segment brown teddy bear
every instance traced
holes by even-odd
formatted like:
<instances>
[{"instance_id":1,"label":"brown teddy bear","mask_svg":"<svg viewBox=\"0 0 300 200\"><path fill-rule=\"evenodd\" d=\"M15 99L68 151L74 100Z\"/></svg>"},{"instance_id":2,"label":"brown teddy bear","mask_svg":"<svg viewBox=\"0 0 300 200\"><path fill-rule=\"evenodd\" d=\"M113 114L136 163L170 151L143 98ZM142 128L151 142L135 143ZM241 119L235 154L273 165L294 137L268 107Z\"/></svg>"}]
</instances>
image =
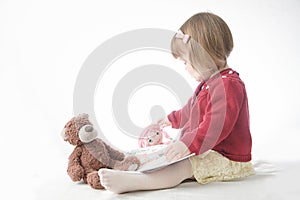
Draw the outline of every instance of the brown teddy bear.
<instances>
[{"instance_id":1,"label":"brown teddy bear","mask_svg":"<svg viewBox=\"0 0 300 200\"><path fill-rule=\"evenodd\" d=\"M65 126L62 132L63 139L76 147L69 157L68 167L67 171L69 175L73 181L80 181L82 178L84 182L89 184L92 188L99 189L104 189L100 182L100 179L98 175L98 170L101 168L108 168L113 169L134 171L140 166L140 162L138 158L134 156L125 157L124 153L114 149L102 140L97 137L97 131L94 129L92 124L89 120L87 114L80 114L77 116L72 118Z\"/></svg>"}]
</instances>

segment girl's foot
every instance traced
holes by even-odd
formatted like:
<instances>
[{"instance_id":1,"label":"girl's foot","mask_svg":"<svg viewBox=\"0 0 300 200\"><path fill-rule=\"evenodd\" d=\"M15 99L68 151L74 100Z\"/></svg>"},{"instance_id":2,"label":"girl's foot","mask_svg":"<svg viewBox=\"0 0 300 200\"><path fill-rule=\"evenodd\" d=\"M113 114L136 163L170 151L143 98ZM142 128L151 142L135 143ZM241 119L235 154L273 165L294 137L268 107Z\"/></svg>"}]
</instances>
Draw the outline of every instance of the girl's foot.
<instances>
[{"instance_id":1,"label":"girl's foot","mask_svg":"<svg viewBox=\"0 0 300 200\"><path fill-rule=\"evenodd\" d=\"M101 183L104 188L112 192L117 193L121 193L138 190L139 188L137 187L141 184L138 183L141 177L139 177L144 175L142 174L130 172L107 169L100 169L98 173L100 178Z\"/></svg>"}]
</instances>

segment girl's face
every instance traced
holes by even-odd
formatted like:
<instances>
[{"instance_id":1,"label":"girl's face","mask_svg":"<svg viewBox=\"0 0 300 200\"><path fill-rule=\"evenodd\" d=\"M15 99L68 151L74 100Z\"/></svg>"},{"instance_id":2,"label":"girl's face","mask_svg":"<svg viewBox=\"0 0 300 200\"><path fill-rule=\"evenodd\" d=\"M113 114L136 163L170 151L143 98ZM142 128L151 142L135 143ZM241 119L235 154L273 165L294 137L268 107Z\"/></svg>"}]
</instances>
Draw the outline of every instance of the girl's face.
<instances>
[{"instance_id":1,"label":"girl's face","mask_svg":"<svg viewBox=\"0 0 300 200\"><path fill-rule=\"evenodd\" d=\"M185 60L181 58L178 59L182 61L183 61L186 67L185 68L188 72L195 80L200 82L204 80L202 76L196 71L190 63Z\"/></svg>"},{"instance_id":2,"label":"girl's face","mask_svg":"<svg viewBox=\"0 0 300 200\"><path fill-rule=\"evenodd\" d=\"M185 68L194 79L195 77L195 80L201 82L202 80L201 75L194 69L190 63L185 62L186 68Z\"/></svg>"},{"instance_id":3,"label":"girl's face","mask_svg":"<svg viewBox=\"0 0 300 200\"><path fill-rule=\"evenodd\" d=\"M188 62L184 59L180 58L177 58L182 61L183 61L186 67L185 68L188 72L196 81L200 82L208 80L216 71L216 70L207 69L203 69L203 73L202 71L201 73L194 69L194 67Z\"/></svg>"}]
</instances>

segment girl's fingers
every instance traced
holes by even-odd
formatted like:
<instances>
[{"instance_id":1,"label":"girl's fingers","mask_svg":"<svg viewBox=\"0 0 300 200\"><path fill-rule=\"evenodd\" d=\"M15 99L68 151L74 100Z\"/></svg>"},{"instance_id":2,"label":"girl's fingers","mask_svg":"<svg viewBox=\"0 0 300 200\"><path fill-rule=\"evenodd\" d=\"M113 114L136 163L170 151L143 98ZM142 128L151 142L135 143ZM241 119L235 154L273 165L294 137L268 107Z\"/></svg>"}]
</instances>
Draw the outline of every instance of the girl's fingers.
<instances>
[{"instance_id":1,"label":"girl's fingers","mask_svg":"<svg viewBox=\"0 0 300 200\"><path fill-rule=\"evenodd\" d=\"M175 154L175 153L172 148L173 147L169 147L165 153L165 154L167 161L170 161L172 158L173 160L173 158Z\"/></svg>"},{"instance_id":2,"label":"girl's fingers","mask_svg":"<svg viewBox=\"0 0 300 200\"><path fill-rule=\"evenodd\" d=\"M176 156L176 154L169 154L171 155L167 155L166 158L167 162L169 162L173 161Z\"/></svg>"},{"instance_id":3,"label":"girl's fingers","mask_svg":"<svg viewBox=\"0 0 300 200\"><path fill-rule=\"evenodd\" d=\"M179 154L171 154L173 155L169 158L167 158L168 163L169 162L172 162L177 160L181 158L181 155Z\"/></svg>"},{"instance_id":4,"label":"girl's fingers","mask_svg":"<svg viewBox=\"0 0 300 200\"><path fill-rule=\"evenodd\" d=\"M168 152L165 153L166 159L169 163L170 162L177 160L181 157L181 154L175 151L174 149L170 148Z\"/></svg>"},{"instance_id":5,"label":"girl's fingers","mask_svg":"<svg viewBox=\"0 0 300 200\"><path fill-rule=\"evenodd\" d=\"M165 154L166 155L167 155L172 151L175 149L173 147L171 143L167 148Z\"/></svg>"},{"instance_id":6,"label":"girl's fingers","mask_svg":"<svg viewBox=\"0 0 300 200\"><path fill-rule=\"evenodd\" d=\"M165 155L167 158L171 157L172 153L172 150L168 149L165 153Z\"/></svg>"},{"instance_id":7,"label":"girl's fingers","mask_svg":"<svg viewBox=\"0 0 300 200\"><path fill-rule=\"evenodd\" d=\"M163 128L171 125L171 124L168 119L164 119L166 118L162 119L161 119L157 121L157 124L161 126Z\"/></svg>"}]
</instances>

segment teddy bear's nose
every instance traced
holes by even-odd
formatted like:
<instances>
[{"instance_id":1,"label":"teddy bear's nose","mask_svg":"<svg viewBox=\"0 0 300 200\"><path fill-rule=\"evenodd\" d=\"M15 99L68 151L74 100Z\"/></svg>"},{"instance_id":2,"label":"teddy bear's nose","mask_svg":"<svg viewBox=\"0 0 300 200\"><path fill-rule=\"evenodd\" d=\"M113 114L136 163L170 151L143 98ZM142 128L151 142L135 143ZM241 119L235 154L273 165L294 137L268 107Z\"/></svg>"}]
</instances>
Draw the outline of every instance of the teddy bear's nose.
<instances>
[{"instance_id":1,"label":"teddy bear's nose","mask_svg":"<svg viewBox=\"0 0 300 200\"><path fill-rule=\"evenodd\" d=\"M91 126L86 126L85 129L86 132L92 132L93 131L93 127Z\"/></svg>"}]
</instances>

